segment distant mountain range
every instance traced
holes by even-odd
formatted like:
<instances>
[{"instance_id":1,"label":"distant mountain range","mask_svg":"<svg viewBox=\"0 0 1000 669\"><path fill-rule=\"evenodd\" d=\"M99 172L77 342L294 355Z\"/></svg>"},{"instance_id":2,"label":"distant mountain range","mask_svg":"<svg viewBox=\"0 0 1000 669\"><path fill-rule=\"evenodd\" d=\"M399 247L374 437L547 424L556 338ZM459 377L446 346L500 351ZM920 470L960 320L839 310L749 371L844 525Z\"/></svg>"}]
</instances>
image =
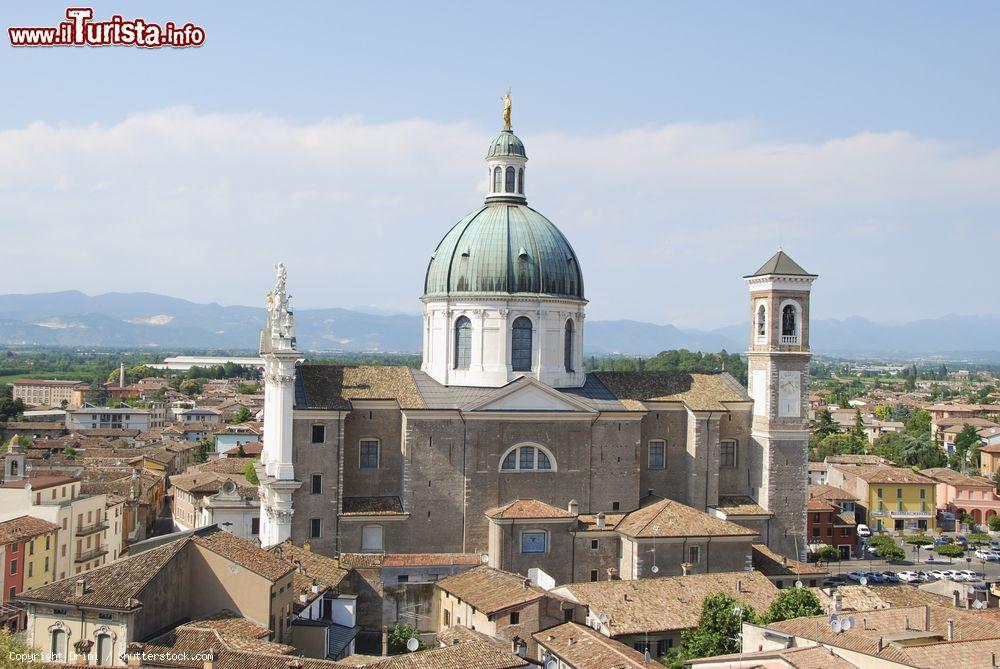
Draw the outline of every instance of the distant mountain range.
<instances>
[{"instance_id":1,"label":"distant mountain range","mask_svg":"<svg viewBox=\"0 0 1000 669\"><path fill-rule=\"evenodd\" d=\"M193 349L254 349L264 320L264 308L202 304L150 293L109 293L91 297L75 290L56 293L21 295L0 295L0 345ZM1000 316L949 316L897 325L880 324L857 316L842 320L825 319L812 322L812 348L817 353L886 356L899 355L974 354L993 359L1000 356ZM421 348L421 317L417 315L392 315L369 309L297 309L296 313L297 333L301 349L312 351L385 352L419 352ZM745 350L747 326L738 324L709 331L693 330L629 320L586 321L587 354L615 353L649 355L668 349L684 348L704 351Z\"/></svg>"}]
</instances>

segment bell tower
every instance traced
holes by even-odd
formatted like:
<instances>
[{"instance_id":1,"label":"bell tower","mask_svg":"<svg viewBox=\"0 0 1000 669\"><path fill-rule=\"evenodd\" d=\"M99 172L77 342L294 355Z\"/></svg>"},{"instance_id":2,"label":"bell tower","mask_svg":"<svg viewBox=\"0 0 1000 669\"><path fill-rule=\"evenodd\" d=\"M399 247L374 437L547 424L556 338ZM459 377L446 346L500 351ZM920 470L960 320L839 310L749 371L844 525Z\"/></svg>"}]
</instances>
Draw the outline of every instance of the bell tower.
<instances>
[{"instance_id":1,"label":"bell tower","mask_svg":"<svg viewBox=\"0 0 1000 669\"><path fill-rule=\"evenodd\" d=\"M751 485L758 503L773 514L762 539L773 550L785 556L805 559L807 539L806 534L807 472L809 428L808 407L808 373L811 356L809 344L809 302L812 283L818 276L807 272L782 251L778 252L753 274L745 277L750 293L751 328L748 355L748 390L753 400L752 449L760 466L754 468Z\"/></svg>"}]
</instances>

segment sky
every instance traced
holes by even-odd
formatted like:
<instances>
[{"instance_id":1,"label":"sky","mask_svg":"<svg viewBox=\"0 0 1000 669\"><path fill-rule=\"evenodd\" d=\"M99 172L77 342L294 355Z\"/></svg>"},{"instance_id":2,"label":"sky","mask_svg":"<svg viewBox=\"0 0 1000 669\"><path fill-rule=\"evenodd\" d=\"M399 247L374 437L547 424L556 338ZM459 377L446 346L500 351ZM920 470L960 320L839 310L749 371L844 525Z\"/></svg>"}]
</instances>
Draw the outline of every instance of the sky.
<instances>
[{"instance_id":1,"label":"sky","mask_svg":"<svg viewBox=\"0 0 1000 669\"><path fill-rule=\"evenodd\" d=\"M696 328L722 327L746 319L745 276L781 248L814 274L813 316L898 322L956 314L1000 313L996 276L1000 210L1000 3L947 3L457 2L93 2L95 16L196 23L206 30L206 43L197 49L77 48L17 49L0 44L0 293L150 291L202 302L260 305L273 280L273 263L283 260L296 307L367 307L416 313L429 254L451 226L481 202L486 188L485 151L500 127L500 95L512 89L514 128L527 147L526 193L530 205L551 219L571 240L583 266L590 318L624 318ZM32 0L4 2L3 27L57 25L67 5Z\"/></svg>"}]
</instances>

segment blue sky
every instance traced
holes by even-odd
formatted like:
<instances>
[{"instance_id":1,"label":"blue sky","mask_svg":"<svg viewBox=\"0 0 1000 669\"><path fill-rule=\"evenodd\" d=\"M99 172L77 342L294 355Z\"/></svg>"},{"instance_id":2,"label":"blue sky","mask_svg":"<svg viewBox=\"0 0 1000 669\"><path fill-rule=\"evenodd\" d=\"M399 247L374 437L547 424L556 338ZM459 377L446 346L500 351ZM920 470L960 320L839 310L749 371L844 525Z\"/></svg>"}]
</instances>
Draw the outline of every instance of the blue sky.
<instances>
[{"instance_id":1,"label":"blue sky","mask_svg":"<svg viewBox=\"0 0 1000 669\"><path fill-rule=\"evenodd\" d=\"M891 3L511 2L283 3L177 3L94 3L95 15L198 22L208 37L201 49L64 48L0 50L5 90L0 116L0 208L5 226L61 231L50 256L55 263L89 269L38 280L8 279L4 293L78 288L90 293L118 289L121 269L136 272L128 287L229 303L256 303L270 279L272 254L286 261L301 306L370 306L415 310L425 259L447 229L481 198L482 154L498 124L499 96L509 85L514 94L514 125L530 152L529 200L567 233L582 258L593 315L706 327L741 321L744 315L742 277L780 246L818 274L816 314L902 321L951 313L996 313L995 278L1000 181L999 3ZM36 1L4 3L4 25L55 25L67 5ZM8 271L37 260L27 231L0 255ZM163 266L126 260L144 246L172 256ZM436 180L430 187L415 187L409 169ZM124 264L103 268L99 258L116 252ZM359 275L381 257L377 277Z\"/></svg>"}]
</instances>

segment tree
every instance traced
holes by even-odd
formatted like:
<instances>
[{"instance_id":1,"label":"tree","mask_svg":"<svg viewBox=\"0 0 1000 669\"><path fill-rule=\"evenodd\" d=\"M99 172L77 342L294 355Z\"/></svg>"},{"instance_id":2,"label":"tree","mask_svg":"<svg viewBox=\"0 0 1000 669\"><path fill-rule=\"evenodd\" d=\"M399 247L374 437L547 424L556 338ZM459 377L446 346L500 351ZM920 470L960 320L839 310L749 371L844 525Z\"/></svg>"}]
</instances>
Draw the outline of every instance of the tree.
<instances>
[{"instance_id":1,"label":"tree","mask_svg":"<svg viewBox=\"0 0 1000 669\"><path fill-rule=\"evenodd\" d=\"M737 601L725 594L718 593L707 597L703 601L698 626L692 630L682 632L681 637L682 652L688 658L700 658L737 652L741 648L736 636L741 632L742 623L754 620L756 615L752 608Z\"/></svg>"},{"instance_id":2,"label":"tree","mask_svg":"<svg viewBox=\"0 0 1000 669\"><path fill-rule=\"evenodd\" d=\"M975 427L965 424L955 440L955 448L949 460L949 466L964 473L970 465L977 470L980 465L980 438Z\"/></svg>"},{"instance_id":3,"label":"tree","mask_svg":"<svg viewBox=\"0 0 1000 669\"><path fill-rule=\"evenodd\" d=\"M933 544L933 539L927 535L921 534L916 535L912 535L904 537L904 542L911 545L923 546Z\"/></svg>"},{"instance_id":4,"label":"tree","mask_svg":"<svg viewBox=\"0 0 1000 669\"><path fill-rule=\"evenodd\" d=\"M259 479L256 473L253 462L247 462L244 468L244 475L248 482L252 485L259 485Z\"/></svg>"},{"instance_id":5,"label":"tree","mask_svg":"<svg viewBox=\"0 0 1000 669\"><path fill-rule=\"evenodd\" d=\"M879 419L883 421L890 421L891 417L892 411L890 407L886 405L877 405L874 411L875 416Z\"/></svg>"},{"instance_id":6,"label":"tree","mask_svg":"<svg viewBox=\"0 0 1000 669\"><path fill-rule=\"evenodd\" d=\"M422 650L428 647L419 639L418 632L415 628L407 623L397 623L388 636L388 641L390 653L396 654L408 652L407 643L411 638L416 638L418 642L418 649Z\"/></svg>"},{"instance_id":7,"label":"tree","mask_svg":"<svg viewBox=\"0 0 1000 669\"><path fill-rule=\"evenodd\" d=\"M964 556L965 550L960 544L954 543L946 544L940 546L935 549L938 555L951 558Z\"/></svg>"},{"instance_id":8,"label":"tree","mask_svg":"<svg viewBox=\"0 0 1000 669\"><path fill-rule=\"evenodd\" d=\"M823 460L827 456L833 455L860 454L864 453L864 440L860 440L853 434L831 434L812 446L811 459L815 461Z\"/></svg>"},{"instance_id":9,"label":"tree","mask_svg":"<svg viewBox=\"0 0 1000 669\"><path fill-rule=\"evenodd\" d=\"M25 408L24 402L20 398L16 399L12 399L8 397L2 397L0 400L0 422L4 422L14 420L24 412Z\"/></svg>"},{"instance_id":10,"label":"tree","mask_svg":"<svg viewBox=\"0 0 1000 669\"><path fill-rule=\"evenodd\" d=\"M769 608L762 616L762 622L767 623L778 622L794 618L821 615L825 613L817 597L811 590L804 588L795 588L782 591L774 600Z\"/></svg>"},{"instance_id":11,"label":"tree","mask_svg":"<svg viewBox=\"0 0 1000 669\"><path fill-rule=\"evenodd\" d=\"M235 413L233 418L231 422L235 424L241 423L249 421L253 419L253 415L247 407L241 405Z\"/></svg>"},{"instance_id":12,"label":"tree","mask_svg":"<svg viewBox=\"0 0 1000 669\"><path fill-rule=\"evenodd\" d=\"M42 656L25 644L16 636L11 635L7 627L1 627L0 632L0 668L35 669L45 666L37 658Z\"/></svg>"},{"instance_id":13,"label":"tree","mask_svg":"<svg viewBox=\"0 0 1000 669\"><path fill-rule=\"evenodd\" d=\"M854 425L851 434L860 441L866 441L866 435L864 427L863 420L860 410L860 408L855 408L855 416Z\"/></svg>"},{"instance_id":14,"label":"tree","mask_svg":"<svg viewBox=\"0 0 1000 669\"><path fill-rule=\"evenodd\" d=\"M816 417L813 433L821 440L833 434L839 433L840 429L838 424L834 421L828 408L824 407L819 412Z\"/></svg>"},{"instance_id":15,"label":"tree","mask_svg":"<svg viewBox=\"0 0 1000 669\"><path fill-rule=\"evenodd\" d=\"M70 460L76 460L80 458L80 451L70 446L71 447L66 447L63 451L63 455Z\"/></svg>"},{"instance_id":16,"label":"tree","mask_svg":"<svg viewBox=\"0 0 1000 669\"><path fill-rule=\"evenodd\" d=\"M904 551L893 543L891 544L881 544L876 549L876 555L887 562L903 560L906 557Z\"/></svg>"},{"instance_id":17,"label":"tree","mask_svg":"<svg viewBox=\"0 0 1000 669\"><path fill-rule=\"evenodd\" d=\"M992 515L987 520L988 526L990 531L1000 531L1000 515Z\"/></svg>"},{"instance_id":18,"label":"tree","mask_svg":"<svg viewBox=\"0 0 1000 669\"><path fill-rule=\"evenodd\" d=\"M967 540L972 544L977 546L986 544L990 543L991 539L987 533L983 532L973 532L966 535Z\"/></svg>"},{"instance_id":19,"label":"tree","mask_svg":"<svg viewBox=\"0 0 1000 669\"><path fill-rule=\"evenodd\" d=\"M180 391L190 396L200 393L201 389L201 385L196 379L186 379L180 383L179 388Z\"/></svg>"},{"instance_id":20,"label":"tree","mask_svg":"<svg viewBox=\"0 0 1000 669\"><path fill-rule=\"evenodd\" d=\"M905 428L906 432L919 436L923 436L930 437L932 416L928 411L921 409L917 409L912 412L905 422Z\"/></svg>"},{"instance_id":21,"label":"tree","mask_svg":"<svg viewBox=\"0 0 1000 669\"><path fill-rule=\"evenodd\" d=\"M823 562L830 563L839 561L839 552L832 546L824 544L815 552L818 562Z\"/></svg>"}]
</instances>

